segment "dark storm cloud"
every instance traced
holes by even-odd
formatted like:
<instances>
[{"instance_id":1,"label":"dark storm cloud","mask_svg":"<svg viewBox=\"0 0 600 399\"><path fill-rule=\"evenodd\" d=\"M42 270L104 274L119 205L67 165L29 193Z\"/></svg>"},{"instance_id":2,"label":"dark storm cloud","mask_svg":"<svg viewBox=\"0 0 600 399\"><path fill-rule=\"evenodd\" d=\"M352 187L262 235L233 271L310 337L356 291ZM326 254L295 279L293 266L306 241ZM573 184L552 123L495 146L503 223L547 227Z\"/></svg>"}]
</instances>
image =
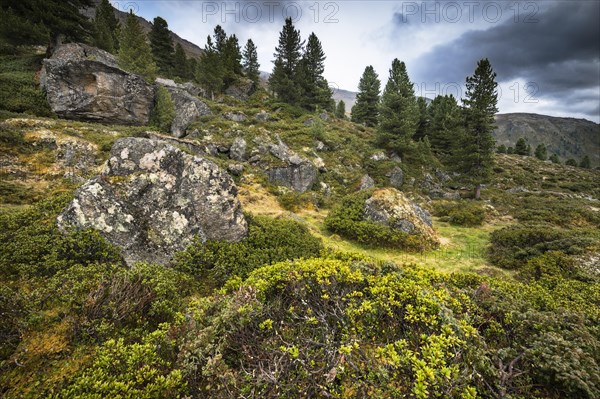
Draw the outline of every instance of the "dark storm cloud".
<instances>
[{"instance_id":1,"label":"dark storm cloud","mask_svg":"<svg viewBox=\"0 0 600 399\"><path fill-rule=\"evenodd\" d=\"M600 85L600 30L598 17L600 13L600 3L595 1L553 3L552 7L536 16L537 22L533 23L516 22L509 19L486 30L468 31L452 42L435 47L417 61L416 68L418 78L430 82L463 82L466 76L472 74L478 59L488 57L498 75L497 81L506 81L520 79L536 83L539 88L539 96L549 98L568 97L574 90L596 88L595 101L600 101L597 89Z\"/></svg>"}]
</instances>

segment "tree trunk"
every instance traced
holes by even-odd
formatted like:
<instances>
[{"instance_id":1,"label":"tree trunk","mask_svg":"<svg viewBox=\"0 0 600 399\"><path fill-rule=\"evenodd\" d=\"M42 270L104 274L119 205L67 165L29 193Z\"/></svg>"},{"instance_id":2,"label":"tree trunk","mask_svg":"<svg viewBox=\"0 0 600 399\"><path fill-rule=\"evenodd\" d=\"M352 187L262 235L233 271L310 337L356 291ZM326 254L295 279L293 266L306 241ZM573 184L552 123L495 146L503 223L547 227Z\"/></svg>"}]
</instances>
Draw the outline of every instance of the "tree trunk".
<instances>
[{"instance_id":1,"label":"tree trunk","mask_svg":"<svg viewBox=\"0 0 600 399\"><path fill-rule=\"evenodd\" d=\"M478 200L480 199L481 193L481 185L479 184L477 184L475 188L475 199Z\"/></svg>"}]
</instances>

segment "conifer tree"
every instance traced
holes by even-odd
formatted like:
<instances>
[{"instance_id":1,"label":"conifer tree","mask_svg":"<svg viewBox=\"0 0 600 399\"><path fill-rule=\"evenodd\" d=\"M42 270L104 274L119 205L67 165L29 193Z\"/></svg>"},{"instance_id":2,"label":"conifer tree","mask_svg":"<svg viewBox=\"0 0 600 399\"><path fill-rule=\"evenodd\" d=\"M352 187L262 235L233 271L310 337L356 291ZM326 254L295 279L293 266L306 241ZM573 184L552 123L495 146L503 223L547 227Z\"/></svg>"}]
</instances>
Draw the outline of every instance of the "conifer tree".
<instances>
[{"instance_id":1,"label":"conifer tree","mask_svg":"<svg viewBox=\"0 0 600 399\"><path fill-rule=\"evenodd\" d=\"M555 164L559 164L561 163L559 158L557 154L553 153L549 158L550 161Z\"/></svg>"},{"instance_id":2,"label":"conifer tree","mask_svg":"<svg viewBox=\"0 0 600 399\"><path fill-rule=\"evenodd\" d=\"M569 166L573 166L576 167L577 165L577 163L575 159L571 158L569 158L565 163L565 165Z\"/></svg>"},{"instance_id":3,"label":"conifer tree","mask_svg":"<svg viewBox=\"0 0 600 399\"><path fill-rule=\"evenodd\" d=\"M496 152L500 154L505 154L507 153L507 149L505 145L503 144L499 146L498 145Z\"/></svg>"},{"instance_id":4,"label":"conifer tree","mask_svg":"<svg viewBox=\"0 0 600 399\"><path fill-rule=\"evenodd\" d=\"M150 47L146 40L146 36L143 31L136 16L130 11L125 24L120 31L118 59L119 65L125 70L142 75L147 81L152 82L156 79L157 67L153 59Z\"/></svg>"},{"instance_id":5,"label":"conifer tree","mask_svg":"<svg viewBox=\"0 0 600 399\"><path fill-rule=\"evenodd\" d=\"M494 116L497 111L497 88L496 75L487 59L483 59L478 62L474 75L466 77L466 99L463 99L465 120L465 132L455 141L454 166L457 172L461 173L464 179L475 186L475 198L479 200L481 192L481 185L488 181L493 167L495 142L492 136L495 121Z\"/></svg>"},{"instance_id":6,"label":"conifer tree","mask_svg":"<svg viewBox=\"0 0 600 399\"><path fill-rule=\"evenodd\" d=\"M547 160L547 150L545 145L544 144L540 144L536 147L535 154L536 158L537 158L544 161Z\"/></svg>"},{"instance_id":7,"label":"conifer tree","mask_svg":"<svg viewBox=\"0 0 600 399\"><path fill-rule=\"evenodd\" d=\"M414 141L418 141L422 139L426 136L429 123L430 123L428 111L427 100L423 97L417 97L417 106L419 115L419 119L417 124L417 128L414 136L413 137Z\"/></svg>"},{"instance_id":8,"label":"conifer tree","mask_svg":"<svg viewBox=\"0 0 600 399\"><path fill-rule=\"evenodd\" d=\"M591 167L591 163L590 159L588 155L585 155L580 162L579 167L587 169L590 169Z\"/></svg>"},{"instance_id":9,"label":"conifer tree","mask_svg":"<svg viewBox=\"0 0 600 399\"><path fill-rule=\"evenodd\" d=\"M96 14L94 19L93 28L94 44L95 46L111 53L115 53L118 48L118 36L119 22L115 15L114 9L108 0L102 0L96 9Z\"/></svg>"},{"instance_id":10,"label":"conifer tree","mask_svg":"<svg viewBox=\"0 0 600 399\"><path fill-rule=\"evenodd\" d=\"M172 123L176 116L174 103L173 103L170 92L164 86L159 86L156 93L154 109L153 110L151 120L152 125L164 132L170 132Z\"/></svg>"},{"instance_id":11,"label":"conifer tree","mask_svg":"<svg viewBox=\"0 0 600 399\"><path fill-rule=\"evenodd\" d=\"M296 104L299 102L301 93L297 78L297 71L301 58L303 44L299 31L295 29L291 17L285 19L285 25L280 33L278 46L276 47L274 55L274 68L269 80L269 86L279 99L290 104Z\"/></svg>"},{"instance_id":12,"label":"conifer tree","mask_svg":"<svg viewBox=\"0 0 600 399\"><path fill-rule=\"evenodd\" d=\"M213 33L214 41L214 49L220 54L222 54L225 48L227 40L227 35L223 28L219 25L217 25L214 30L214 35Z\"/></svg>"},{"instance_id":13,"label":"conifer tree","mask_svg":"<svg viewBox=\"0 0 600 399\"><path fill-rule=\"evenodd\" d=\"M242 66L241 61L242 57L238 40L236 35L231 35L226 40L223 48L220 54L224 70L224 83L225 87L231 85L242 73Z\"/></svg>"},{"instance_id":14,"label":"conifer tree","mask_svg":"<svg viewBox=\"0 0 600 399\"><path fill-rule=\"evenodd\" d=\"M405 64L397 59L393 60L390 75L382 96L379 108L378 139L378 144L384 148L397 151L401 154L405 152L408 148L416 131L418 121L419 117L417 104L413 86L409 79Z\"/></svg>"},{"instance_id":15,"label":"conifer tree","mask_svg":"<svg viewBox=\"0 0 600 399\"><path fill-rule=\"evenodd\" d=\"M173 41L168 26L167 21L160 17L155 17L151 30L149 34L150 43L153 57L160 73L170 76L172 72L174 51Z\"/></svg>"},{"instance_id":16,"label":"conifer tree","mask_svg":"<svg viewBox=\"0 0 600 399\"><path fill-rule=\"evenodd\" d=\"M246 77L253 81L255 84L259 84L260 70L259 72L260 65L258 62L257 48L252 40L253 39L249 39L246 44L243 51L243 60L242 64L243 68L243 72L245 73Z\"/></svg>"},{"instance_id":17,"label":"conifer tree","mask_svg":"<svg viewBox=\"0 0 600 399\"><path fill-rule=\"evenodd\" d=\"M376 72L372 66L367 66L364 71L359 83L359 91L357 95L355 104L351 110L351 120L356 123L364 124L365 126L372 127L377 125L381 83Z\"/></svg>"},{"instance_id":18,"label":"conifer tree","mask_svg":"<svg viewBox=\"0 0 600 399\"><path fill-rule=\"evenodd\" d=\"M346 117L346 111L345 102L342 100L340 100L337 105L335 114L337 118L341 119L345 119Z\"/></svg>"},{"instance_id":19,"label":"conifer tree","mask_svg":"<svg viewBox=\"0 0 600 399\"><path fill-rule=\"evenodd\" d=\"M47 55L51 55L55 47L64 39L71 41L88 42L92 32L92 23L79 11L83 8L93 6L92 0L2 0L0 4L1 14L0 33L5 41L13 45L36 44L48 44Z\"/></svg>"},{"instance_id":20,"label":"conifer tree","mask_svg":"<svg viewBox=\"0 0 600 399\"><path fill-rule=\"evenodd\" d=\"M217 51L209 35L207 38L207 44L205 45L204 52L201 57L196 72L196 79L200 85L206 89L210 94L213 101L216 94L220 93L223 87L223 68L220 55Z\"/></svg>"},{"instance_id":21,"label":"conifer tree","mask_svg":"<svg viewBox=\"0 0 600 399\"><path fill-rule=\"evenodd\" d=\"M190 74L189 66L190 66L188 61L184 49L179 42L175 47L175 51L173 59L174 69L173 67L173 72L175 76L183 79L187 79Z\"/></svg>"},{"instance_id":22,"label":"conifer tree","mask_svg":"<svg viewBox=\"0 0 600 399\"><path fill-rule=\"evenodd\" d=\"M192 58L188 58L187 62L188 66L187 65L188 74L187 79L191 80L195 80L196 76L196 73L198 65L198 60L194 57L190 57Z\"/></svg>"},{"instance_id":23,"label":"conifer tree","mask_svg":"<svg viewBox=\"0 0 600 399\"><path fill-rule=\"evenodd\" d=\"M517 141L515 145L515 154L520 155L527 156L531 155L530 152L530 146L529 148L525 138L521 137Z\"/></svg>"},{"instance_id":24,"label":"conifer tree","mask_svg":"<svg viewBox=\"0 0 600 399\"><path fill-rule=\"evenodd\" d=\"M463 121L462 111L453 95L446 95L444 96L438 96L434 99L429 107L428 112L429 126L427 127L426 134L431 145L432 150L438 155L447 156L451 154L453 150L453 144L462 131Z\"/></svg>"},{"instance_id":25,"label":"conifer tree","mask_svg":"<svg viewBox=\"0 0 600 399\"><path fill-rule=\"evenodd\" d=\"M329 109L331 104L332 92L328 84L327 80L323 77L325 56L321 43L315 34L312 32L308 39L304 54L299 64L297 75L301 91L300 105L306 109L312 111L319 109Z\"/></svg>"}]
</instances>

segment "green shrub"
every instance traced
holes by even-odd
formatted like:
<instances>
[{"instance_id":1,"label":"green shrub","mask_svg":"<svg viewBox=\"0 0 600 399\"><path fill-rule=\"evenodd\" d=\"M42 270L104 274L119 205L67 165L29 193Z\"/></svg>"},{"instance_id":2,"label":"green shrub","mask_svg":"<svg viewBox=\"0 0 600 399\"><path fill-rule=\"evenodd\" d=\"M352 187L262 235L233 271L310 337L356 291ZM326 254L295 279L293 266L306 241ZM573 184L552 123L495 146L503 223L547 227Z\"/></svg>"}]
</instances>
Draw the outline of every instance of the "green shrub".
<instances>
[{"instance_id":1,"label":"green shrub","mask_svg":"<svg viewBox=\"0 0 600 399\"><path fill-rule=\"evenodd\" d=\"M7 144L13 146L21 146L25 144L24 136L23 132L12 127L5 123L0 123L0 143Z\"/></svg>"},{"instance_id":2,"label":"green shrub","mask_svg":"<svg viewBox=\"0 0 600 399\"><path fill-rule=\"evenodd\" d=\"M295 221L286 219L274 219L260 216L248 217L249 229L248 237L243 241L235 243L216 241L208 241L204 244L199 240L184 251L176 255L175 268L195 276L208 287L219 287L232 276L236 275L244 278L253 270L259 267L281 261L302 258L309 258L319 256L322 246L320 239L313 237L305 226Z\"/></svg>"},{"instance_id":3,"label":"green shrub","mask_svg":"<svg viewBox=\"0 0 600 399\"><path fill-rule=\"evenodd\" d=\"M590 230L567 230L547 225L540 225L528 226L518 225L503 228L492 233L490 239L490 245L488 253L491 262L495 265L508 269L518 269L530 259L549 251L560 251L569 255L581 254L588 250L598 249L598 233Z\"/></svg>"},{"instance_id":4,"label":"green shrub","mask_svg":"<svg viewBox=\"0 0 600 399\"><path fill-rule=\"evenodd\" d=\"M520 269L519 277L526 280L540 280L544 278L577 279L586 281L587 279L582 270L577 267L575 262L572 257L565 254L559 251L550 251L540 255L529 259L525 265Z\"/></svg>"},{"instance_id":5,"label":"green shrub","mask_svg":"<svg viewBox=\"0 0 600 399\"><path fill-rule=\"evenodd\" d=\"M363 190L349 195L343 198L340 204L334 207L330 212L325 220L325 226L330 232L338 234L348 239L357 241L358 243L369 246L399 248L411 251L423 251L435 247L437 243L431 242L424 237L409 234L392 228L392 227L380 224L367 220L363 220L365 201L372 195L372 190Z\"/></svg>"},{"instance_id":6,"label":"green shrub","mask_svg":"<svg viewBox=\"0 0 600 399\"><path fill-rule=\"evenodd\" d=\"M151 123L162 131L165 132L170 132L172 124L176 116L174 103L173 103L170 92L164 86L159 86L156 93L155 105L152 112Z\"/></svg>"},{"instance_id":7,"label":"green shrub","mask_svg":"<svg viewBox=\"0 0 600 399\"><path fill-rule=\"evenodd\" d=\"M461 201L459 202L438 202L434 204L434 214L454 225L464 226L469 227L480 226L484 223L486 215L484 207L479 203L471 201Z\"/></svg>"}]
</instances>

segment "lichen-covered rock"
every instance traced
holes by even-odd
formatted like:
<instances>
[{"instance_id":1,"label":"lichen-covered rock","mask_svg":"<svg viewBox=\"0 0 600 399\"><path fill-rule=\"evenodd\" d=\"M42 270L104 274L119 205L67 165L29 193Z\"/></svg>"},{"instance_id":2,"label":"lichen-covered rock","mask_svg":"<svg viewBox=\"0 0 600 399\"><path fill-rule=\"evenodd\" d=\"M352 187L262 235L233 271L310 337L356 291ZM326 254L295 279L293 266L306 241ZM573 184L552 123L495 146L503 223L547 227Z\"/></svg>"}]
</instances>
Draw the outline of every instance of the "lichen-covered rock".
<instances>
[{"instance_id":1,"label":"lichen-covered rock","mask_svg":"<svg viewBox=\"0 0 600 399\"><path fill-rule=\"evenodd\" d=\"M70 140L66 140L59 143L56 156L58 163L67 168L71 168L76 171L83 174L87 173L96 166L96 153L97 151L94 145L88 142L72 139Z\"/></svg>"},{"instance_id":2,"label":"lichen-covered rock","mask_svg":"<svg viewBox=\"0 0 600 399\"><path fill-rule=\"evenodd\" d=\"M410 200L401 192L395 189L388 188L374 191L371 197L365 202L364 211L364 219L385 225L409 234L425 236L429 240L433 242L437 242L437 237L432 227L432 219L428 212Z\"/></svg>"},{"instance_id":3,"label":"lichen-covered rock","mask_svg":"<svg viewBox=\"0 0 600 399\"><path fill-rule=\"evenodd\" d=\"M228 112L223 114L223 118L236 122L242 122L246 120L246 115L242 112Z\"/></svg>"},{"instance_id":4,"label":"lichen-covered rock","mask_svg":"<svg viewBox=\"0 0 600 399\"><path fill-rule=\"evenodd\" d=\"M246 150L247 152L247 144L244 138L240 137L236 137L233 143L230 148L229 155L230 158L239 162L245 161L247 158Z\"/></svg>"},{"instance_id":5,"label":"lichen-covered rock","mask_svg":"<svg viewBox=\"0 0 600 399\"><path fill-rule=\"evenodd\" d=\"M267 112L263 110L262 111L256 114L255 115L255 119L260 122L266 122L270 120L271 119L271 115Z\"/></svg>"},{"instance_id":6,"label":"lichen-covered rock","mask_svg":"<svg viewBox=\"0 0 600 399\"><path fill-rule=\"evenodd\" d=\"M366 190L371 188L375 186L375 181L367 174L363 176L360 181L359 188L361 190Z\"/></svg>"},{"instance_id":7,"label":"lichen-covered rock","mask_svg":"<svg viewBox=\"0 0 600 399\"><path fill-rule=\"evenodd\" d=\"M232 179L215 164L200 157L187 154L165 142L143 138L125 138L117 141L111 150L110 157L101 175L93 178L76 191L74 199L58 218L59 229L65 230L71 227L96 229L110 242L122 248L125 260L130 264L138 260L166 264L175 253L189 245L196 235L203 240L215 240L238 241L246 236L247 227L237 195L237 189Z\"/></svg>"},{"instance_id":8,"label":"lichen-covered rock","mask_svg":"<svg viewBox=\"0 0 600 399\"><path fill-rule=\"evenodd\" d=\"M202 116L209 115L212 113L210 109L206 104L196 97L192 95L186 90L178 88L166 86L167 89L171 95L175 108L175 118L171 125L171 133L176 137L180 138L186 136L186 130L190 124L198 120Z\"/></svg>"},{"instance_id":9,"label":"lichen-covered rock","mask_svg":"<svg viewBox=\"0 0 600 399\"><path fill-rule=\"evenodd\" d=\"M305 162L297 165L292 165L284 167L276 167L268 170L268 176L270 181L278 185L290 188L301 193L310 190L317 180L318 173L316 168L311 162Z\"/></svg>"},{"instance_id":10,"label":"lichen-covered rock","mask_svg":"<svg viewBox=\"0 0 600 399\"><path fill-rule=\"evenodd\" d=\"M401 168L397 167L394 167L390 173L389 178L390 186L399 189L402 185L404 181L404 174Z\"/></svg>"},{"instance_id":11,"label":"lichen-covered rock","mask_svg":"<svg viewBox=\"0 0 600 399\"><path fill-rule=\"evenodd\" d=\"M154 88L145 81L141 76L129 73L119 68L115 59L111 54L102 50L82 44L70 43L58 47L50 59L45 59L41 77L41 85L45 89L51 109L61 118L116 124L143 125L148 123L154 100Z\"/></svg>"},{"instance_id":12,"label":"lichen-covered rock","mask_svg":"<svg viewBox=\"0 0 600 399\"><path fill-rule=\"evenodd\" d=\"M256 89L256 85L252 80L245 78L241 78L225 90L225 94L233 97L238 100L245 101L253 94Z\"/></svg>"}]
</instances>

